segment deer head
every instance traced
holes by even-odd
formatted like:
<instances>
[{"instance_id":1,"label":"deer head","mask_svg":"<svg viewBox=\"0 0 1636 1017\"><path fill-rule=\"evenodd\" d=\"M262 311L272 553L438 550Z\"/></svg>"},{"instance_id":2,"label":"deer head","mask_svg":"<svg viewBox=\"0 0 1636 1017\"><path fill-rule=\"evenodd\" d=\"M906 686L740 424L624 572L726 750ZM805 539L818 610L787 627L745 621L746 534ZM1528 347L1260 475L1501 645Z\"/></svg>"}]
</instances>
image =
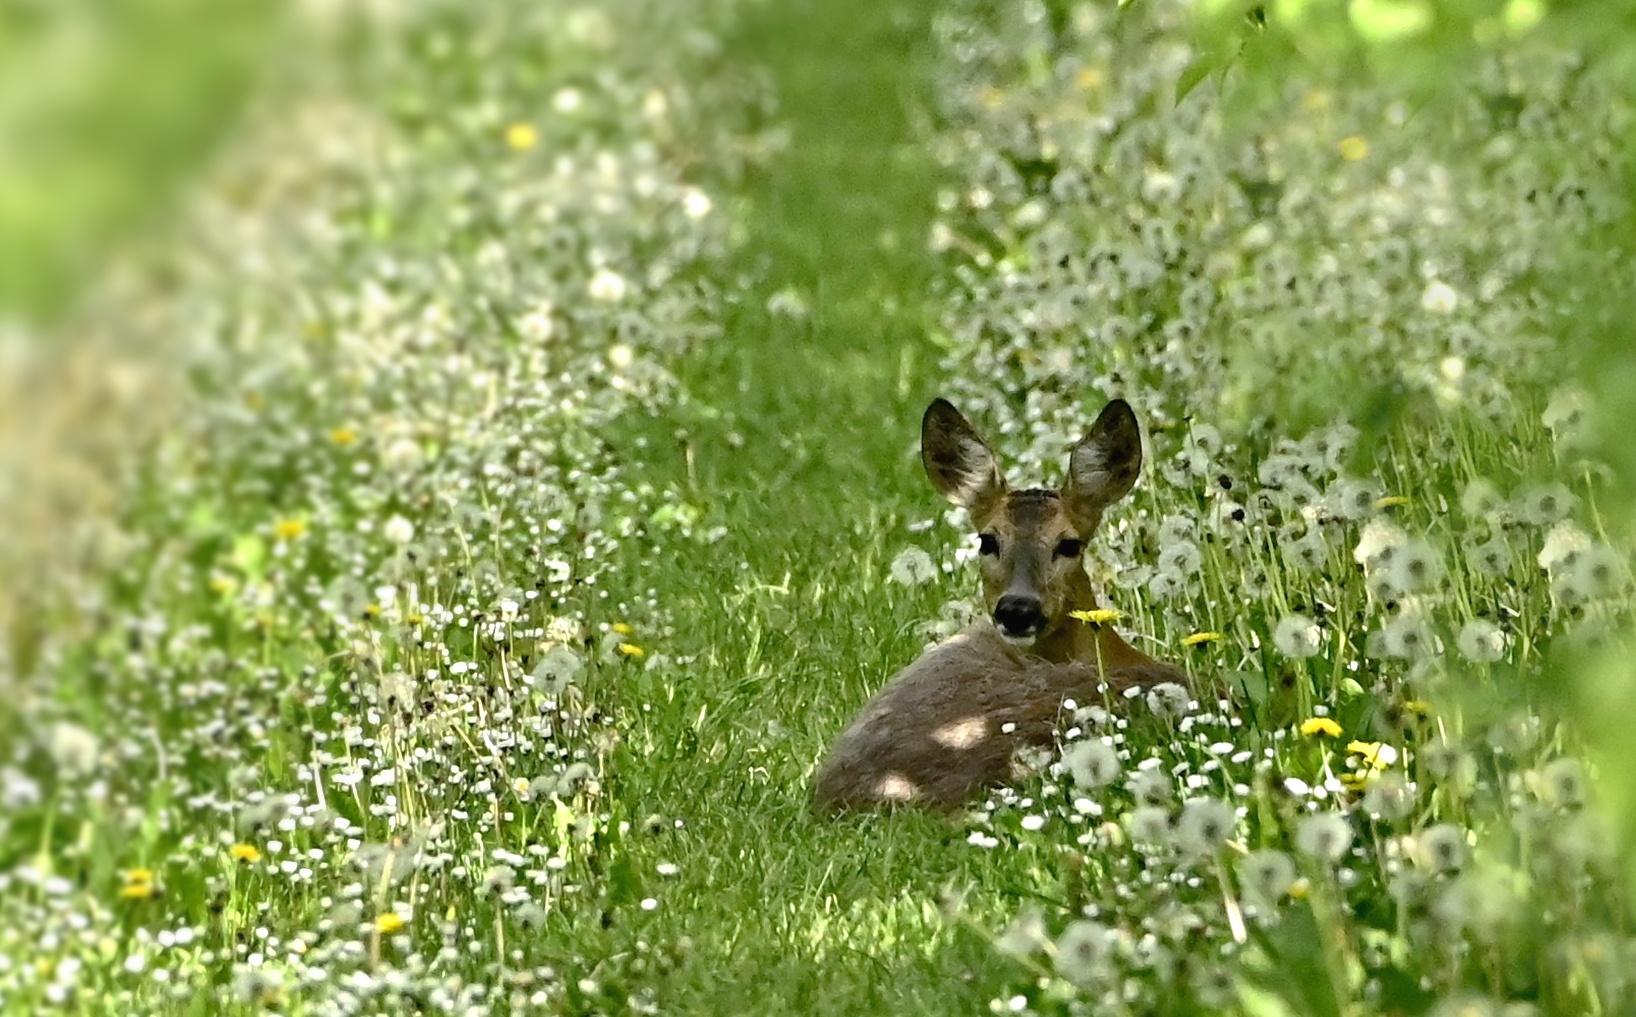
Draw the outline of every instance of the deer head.
<instances>
[{"instance_id":1,"label":"deer head","mask_svg":"<svg viewBox=\"0 0 1636 1017\"><path fill-rule=\"evenodd\" d=\"M1122 399L1110 401L1082 439L1071 449L1067 479L1058 490L1034 488L1010 490L988 445L950 403L938 398L927 408L922 425L922 462L933 485L947 500L966 509L977 532L985 603L998 632L1015 646L1034 647L1070 626L1068 612L1089 605L1089 585L1080 556L1085 543L1096 530L1107 506L1126 495L1136 482L1142 458L1139 426L1132 410Z\"/></svg>"}]
</instances>

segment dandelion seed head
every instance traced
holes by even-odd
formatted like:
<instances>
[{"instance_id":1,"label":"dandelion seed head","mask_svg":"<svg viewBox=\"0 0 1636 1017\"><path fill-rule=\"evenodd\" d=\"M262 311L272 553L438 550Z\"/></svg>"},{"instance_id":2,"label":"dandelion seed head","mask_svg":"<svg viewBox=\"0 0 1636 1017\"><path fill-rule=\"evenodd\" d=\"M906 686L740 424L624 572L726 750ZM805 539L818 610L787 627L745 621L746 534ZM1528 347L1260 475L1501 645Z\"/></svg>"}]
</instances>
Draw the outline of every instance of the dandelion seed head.
<instances>
[{"instance_id":1,"label":"dandelion seed head","mask_svg":"<svg viewBox=\"0 0 1636 1017\"><path fill-rule=\"evenodd\" d=\"M1315 621L1304 615L1294 614L1280 619L1276 625L1273 634L1273 643L1280 653L1293 658L1306 658L1316 655L1322 647L1323 639L1322 631Z\"/></svg>"},{"instance_id":2,"label":"dandelion seed head","mask_svg":"<svg viewBox=\"0 0 1636 1017\"><path fill-rule=\"evenodd\" d=\"M1077 786L1088 790L1103 787L1117 779L1121 772L1121 764L1116 750L1103 739L1089 738L1073 743L1064 750L1062 762Z\"/></svg>"},{"instance_id":3,"label":"dandelion seed head","mask_svg":"<svg viewBox=\"0 0 1636 1017\"><path fill-rule=\"evenodd\" d=\"M1246 896L1266 907L1273 907L1288 893L1295 883L1297 872L1293 859L1284 852L1272 849L1259 849L1249 853L1238 865L1240 884Z\"/></svg>"},{"instance_id":4,"label":"dandelion seed head","mask_svg":"<svg viewBox=\"0 0 1636 1017\"><path fill-rule=\"evenodd\" d=\"M900 552L891 563L889 571L890 581L904 585L919 585L933 581L939 576L939 570L929 553L917 547L909 547Z\"/></svg>"},{"instance_id":5,"label":"dandelion seed head","mask_svg":"<svg viewBox=\"0 0 1636 1017\"><path fill-rule=\"evenodd\" d=\"M1175 824L1175 842L1188 854L1203 855L1217 850L1233 832L1235 817L1232 807L1221 801L1211 798L1197 798L1185 802Z\"/></svg>"},{"instance_id":6,"label":"dandelion seed head","mask_svg":"<svg viewBox=\"0 0 1636 1017\"><path fill-rule=\"evenodd\" d=\"M1482 619L1474 619L1462 626L1456 641L1461 654L1468 660L1477 663L1491 663L1503 659L1510 639L1505 632L1492 622Z\"/></svg>"},{"instance_id":7,"label":"dandelion seed head","mask_svg":"<svg viewBox=\"0 0 1636 1017\"><path fill-rule=\"evenodd\" d=\"M1055 967L1058 974L1070 982L1083 987L1094 986L1112 974L1115 951L1115 936L1107 927L1098 922L1081 919L1070 923L1055 942Z\"/></svg>"},{"instance_id":8,"label":"dandelion seed head","mask_svg":"<svg viewBox=\"0 0 1636 1017\"><path fill-rule=\"evenodd\" d=\"M1344 816L1333 812L1320 812L1301 818L1295 830L1295 845L1300 852L1318 860L1332 863L1340 860L1350 850L1353 839L1353 829Z\"/></svg>"}]
</instances>

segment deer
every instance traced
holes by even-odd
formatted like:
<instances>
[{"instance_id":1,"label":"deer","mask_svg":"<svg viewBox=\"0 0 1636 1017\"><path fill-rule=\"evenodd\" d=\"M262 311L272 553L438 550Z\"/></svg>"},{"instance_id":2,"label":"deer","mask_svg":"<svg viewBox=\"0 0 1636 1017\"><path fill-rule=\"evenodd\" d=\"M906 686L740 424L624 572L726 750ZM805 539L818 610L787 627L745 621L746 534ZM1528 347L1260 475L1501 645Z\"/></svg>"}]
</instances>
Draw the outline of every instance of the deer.
<instances>
[{"instance_id":1,"label":"deer","mask_svg":"<svg viewBox=\"0 0 1636 1017\"><path fill-rule=\"evenodd\" d=\"M1106 621L1081 554L1109 507L1133 490L1142 462L1141 432L1134 412L1124 399L1111 400L1070 452L1067 478L1059 488L1010 489L990 447L952 404L940 398L930 403L921 423L921 460L932 486L951 503L964 508L976 532L986 618L937 645L890 679L841 732L817 772L813 797L820 811L835 813L915 804L949 812L1014 776L1019 750L1053 748L1064 702L1088 704L1138 688L1173 682L1187 686L1187 673L1133 648Z\"/></svg>"}]
</instances>

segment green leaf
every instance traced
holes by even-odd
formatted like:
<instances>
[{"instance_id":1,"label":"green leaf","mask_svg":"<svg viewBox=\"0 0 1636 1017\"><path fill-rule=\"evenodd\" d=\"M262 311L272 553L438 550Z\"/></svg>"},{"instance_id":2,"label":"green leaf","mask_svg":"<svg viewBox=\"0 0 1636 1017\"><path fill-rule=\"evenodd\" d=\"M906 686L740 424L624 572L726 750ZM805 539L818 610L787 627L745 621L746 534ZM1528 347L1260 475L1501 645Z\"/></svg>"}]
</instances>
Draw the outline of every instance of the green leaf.
<instances>
[{"instance_id":1,"label":"green leaf","mask_svg":"<svg viewBox=\"0 0 1636 1017\"><path fill-rule=\"evenodd\" d=\"M1212 54L1202 53L1193 58L1187 67L1178 78L1175 89L1175 100L1178 105L1203 81L1216 69L1218 62Z\"/></svg>"},{"instance_id":2,"label":"green leaf","mask_svg":"<svg viewBox=\"0 0 1636 1017\"><path fill-rule=\"evenodd\" d=\"M265 544L259 535L249 534L235 538L231 558L233 564L251 581L259 581L263 578L266 555Z\"/></svg>"},{"instance_id":3,"label":"green leaf","mask_svg":"<svg viewBox=\"0 0 1636 1017\"><path fill-rule=\"evenodd\" d=\"M1228 680L1235 689L1242 691L1244 700L1257 707L1265 706L1271 695L1271 689L1266 674L1259 671L1238 671L1228 674Z\"/></svg>"},{"instance_id":4,"label":"green leaf","mask_svg":"<svg viewBox=\"0 0 1636 1017\"><path fill-rule=\"evenodd\" d=\"M1323 950L1323 938L1310 905L1304 902L1292 902L1283 912L1283 919L1272 926L1252 927L1251 936L1264 953L1264 962L1247 968L1260 986L1280 997L1294 1012L1319 1017L1340 1017L1339 1000Z\"/></svg>"},{"instance_id":5,"label":"green leaf","mask_svg":"<svg viewBox=\"0 0 1636 1017\"><path fill-rule=\"evenodd\" d=\"M640 877L635 865L626 852L615 847L615 855L608 868L607 883L608 899L615 904L627 903L640 899L642 893Z\"/></svg>"}]
</instances>

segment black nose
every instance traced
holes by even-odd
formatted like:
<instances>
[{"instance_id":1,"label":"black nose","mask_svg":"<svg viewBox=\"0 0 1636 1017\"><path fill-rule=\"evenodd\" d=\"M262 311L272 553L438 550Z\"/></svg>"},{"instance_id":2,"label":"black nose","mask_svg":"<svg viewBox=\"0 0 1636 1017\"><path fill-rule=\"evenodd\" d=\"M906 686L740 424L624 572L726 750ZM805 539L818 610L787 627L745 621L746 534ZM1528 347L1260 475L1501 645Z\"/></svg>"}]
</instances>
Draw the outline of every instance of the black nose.
<instances>
[{"instance_id":1,"label":"black nose","mask_svg":"<svg viewBox=\"0 0 1636 1017\"><path fill-rule=\"evenodd\" d=\"M1036 597L1014 594L1006 594L999 599L994 610L994 622L1007 634L1020 636L1029 634L1041 626L1044 620L1041 601Z\"/></svg>"}]
</instances>

